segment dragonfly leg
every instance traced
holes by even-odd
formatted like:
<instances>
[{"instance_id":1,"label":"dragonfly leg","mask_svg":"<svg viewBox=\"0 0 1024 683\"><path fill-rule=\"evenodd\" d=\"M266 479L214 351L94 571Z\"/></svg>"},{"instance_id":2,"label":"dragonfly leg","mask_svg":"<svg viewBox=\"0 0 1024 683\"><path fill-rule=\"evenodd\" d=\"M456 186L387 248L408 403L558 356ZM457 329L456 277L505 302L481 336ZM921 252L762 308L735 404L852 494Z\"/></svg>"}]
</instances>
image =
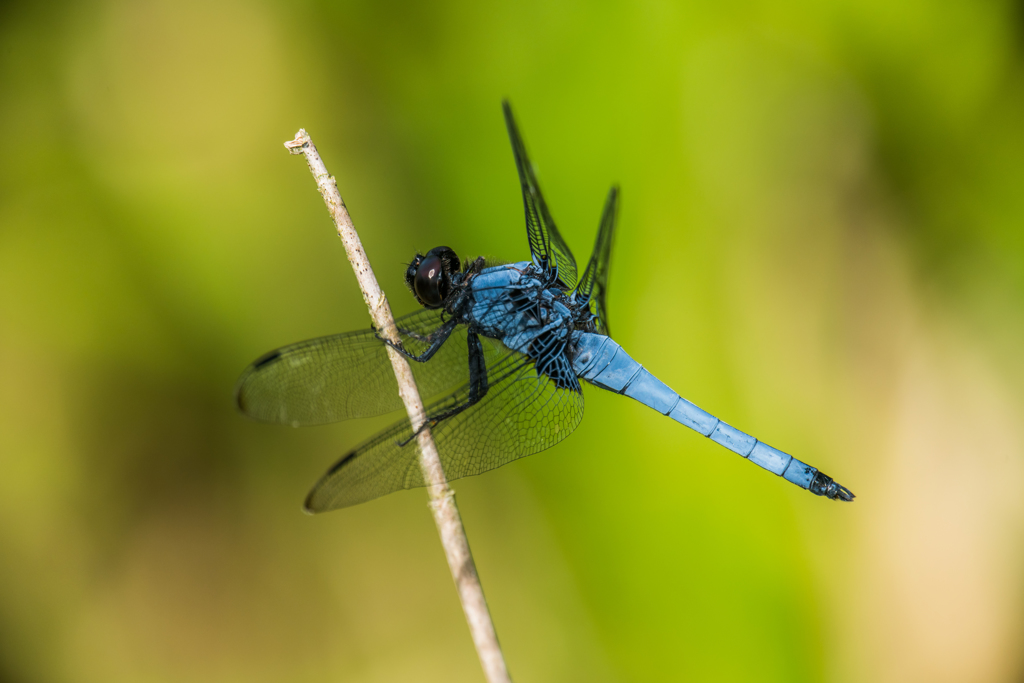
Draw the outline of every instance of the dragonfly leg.
<instances>
[{"instance_id":1,"label":"dragonfly leg","mask_svg":"<svg viewBox=\"0 0 1024 683\"><path fill-rule=\"evenodd\" d=\"M432 428L444 420L456 415L480 401L486 394L489 388L487 376L487 369L483 349L477 334L473 332L469 332L467 337L469 362L469 386L467 400L444 411L427 417L423 425L405 441L401 442L399 446L405 446L422 431L428 427Z\"/></svg>"},{"instance_id":2,"label":"dragonfly leg","mask_svg":"<svg viewBox=\"0 0 1024 683\"><path fill-rule=\"evenodd\" d=\"M402 334L422 342L431 344L426 351L419 355L408 352L401 343L394 343L377 335L384 343L393 348L409 359L419 362L428 362L447 340L459 323L454 319L450 319L429 335L425 336L414 333L407 330L401 330Z\"/></svg>"}]
</instances>

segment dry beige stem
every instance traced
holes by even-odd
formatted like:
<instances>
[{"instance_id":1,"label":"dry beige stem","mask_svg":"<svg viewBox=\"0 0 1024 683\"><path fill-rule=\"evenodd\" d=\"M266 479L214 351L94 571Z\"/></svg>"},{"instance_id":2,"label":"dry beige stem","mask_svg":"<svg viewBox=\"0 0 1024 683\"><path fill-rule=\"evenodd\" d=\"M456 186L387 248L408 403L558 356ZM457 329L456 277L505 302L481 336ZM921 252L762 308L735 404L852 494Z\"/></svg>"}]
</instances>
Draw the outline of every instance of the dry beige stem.
<instances>
[{"instance_id":1,"label":"dry beige stem","mask_svg":"<svg viewBox=\"0 0 1024 683\"><path fill-rule=\"evenodd\" d=\"M449 488L430 429L426 428L418 433L417 439L420 455L419 463L428 489L431 509L486 678L489 683L511 683L456 504L453 491ZM284 143L291 154L303 154L346 250L375 327L383 337L394 342L399 340L393 316L386 298L379 286L333 177L329 174L314 145L304 129L300 129L294 140ZM394 370L400 394L414 429L418 429L425 421L425 410L407 359L389 346L387 350Z\"/></svg>"}]
</instances>

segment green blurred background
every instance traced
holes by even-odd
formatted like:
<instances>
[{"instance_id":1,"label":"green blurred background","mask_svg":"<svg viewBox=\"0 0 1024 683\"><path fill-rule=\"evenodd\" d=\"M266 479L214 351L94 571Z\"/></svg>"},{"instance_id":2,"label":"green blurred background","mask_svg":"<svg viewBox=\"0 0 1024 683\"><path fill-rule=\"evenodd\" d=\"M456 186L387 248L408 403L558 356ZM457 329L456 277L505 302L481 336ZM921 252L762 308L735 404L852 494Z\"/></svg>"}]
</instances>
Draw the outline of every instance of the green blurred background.
<instances>
[{"instance_id":1,"label":"green blurred background","mask_svg":"<svg viewBox=\"0 0 1024 683\"><path fill-rule=\"evenodd\" d=\"M623 202L611 278L610 319L617 338L642 363L696 404L822 468L859 494L853 506L817 499L628 399L590 390L586 419L570 439L542 454L456 485L461 510L512 674L526 681L1012 681L1024 674L1024 431L1022 427L1024 316L1024 9L1012 2L868 2L400 3L243 0L0 2L0 628L0 682L321 681L480 681L482 677L421 489L313 518L299 512L307 489L334 460L388 419L299 430L250 423L232 408L232 386L247 362L277 345L369 324L355 281L305 164L281 147L301 125L310 131L346 200L395 312L414 310L401 273L414 252L447 243L463 257L527 258L521 203L499 103L511 97L558 225L581 262L589 253L607 186L620 182Z\"/></svg>"}]
</instances>

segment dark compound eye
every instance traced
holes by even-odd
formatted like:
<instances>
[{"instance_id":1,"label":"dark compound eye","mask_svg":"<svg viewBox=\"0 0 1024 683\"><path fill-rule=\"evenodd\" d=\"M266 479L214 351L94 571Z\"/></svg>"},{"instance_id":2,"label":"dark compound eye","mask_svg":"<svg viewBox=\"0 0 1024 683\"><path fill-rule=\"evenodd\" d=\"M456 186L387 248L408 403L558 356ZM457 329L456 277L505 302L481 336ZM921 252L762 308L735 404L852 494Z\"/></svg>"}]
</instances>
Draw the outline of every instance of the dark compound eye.
<instances>
[{"instance_id":1,"label":"dark compound eye","mask_svg":"<svg viewBox=\"0 0 1024 683\"><path fill-rule=\"evenodd\" d=\"M447 289L442 261L438 256L432 254L427 256L421 261L414 277L415 292L420 300L427 306L432 307L440 306Z\"/></svg>"},{"instance_id":2,"label":"dark compound eye","mask_svg":"<svg viewBox=\"0 0 1024 683\"><path fill-rule=\"evenodd\" d=\"M450 295L461 271L461 265L455 252L448 247L440 246L433 249L425 256L417 254L406 270L405 277L406 283L420 304L428 308L440 308Z\"/></svg>"}]
</instances>

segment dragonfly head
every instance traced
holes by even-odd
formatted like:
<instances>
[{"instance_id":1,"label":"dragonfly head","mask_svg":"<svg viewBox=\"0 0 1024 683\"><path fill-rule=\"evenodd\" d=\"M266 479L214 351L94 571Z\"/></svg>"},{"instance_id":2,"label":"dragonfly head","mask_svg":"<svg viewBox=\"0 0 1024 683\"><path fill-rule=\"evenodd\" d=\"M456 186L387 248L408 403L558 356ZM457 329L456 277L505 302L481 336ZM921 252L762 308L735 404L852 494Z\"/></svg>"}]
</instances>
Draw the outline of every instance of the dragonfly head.
<instances>
[{"instance_id":1,"label":"dragonfly head","mask_svg":"<svg viewBox=\"0 0 1024 683\"><path fill-rule=\"evenodd\" d=\"M443 245L429 251L425 256L417 253L414 259L408 266L405 277L407 285L419 303L429 309L440 308L452 291L453 276L461 271L459 259L453 250Z\"/></svg>"}]
</instances>

